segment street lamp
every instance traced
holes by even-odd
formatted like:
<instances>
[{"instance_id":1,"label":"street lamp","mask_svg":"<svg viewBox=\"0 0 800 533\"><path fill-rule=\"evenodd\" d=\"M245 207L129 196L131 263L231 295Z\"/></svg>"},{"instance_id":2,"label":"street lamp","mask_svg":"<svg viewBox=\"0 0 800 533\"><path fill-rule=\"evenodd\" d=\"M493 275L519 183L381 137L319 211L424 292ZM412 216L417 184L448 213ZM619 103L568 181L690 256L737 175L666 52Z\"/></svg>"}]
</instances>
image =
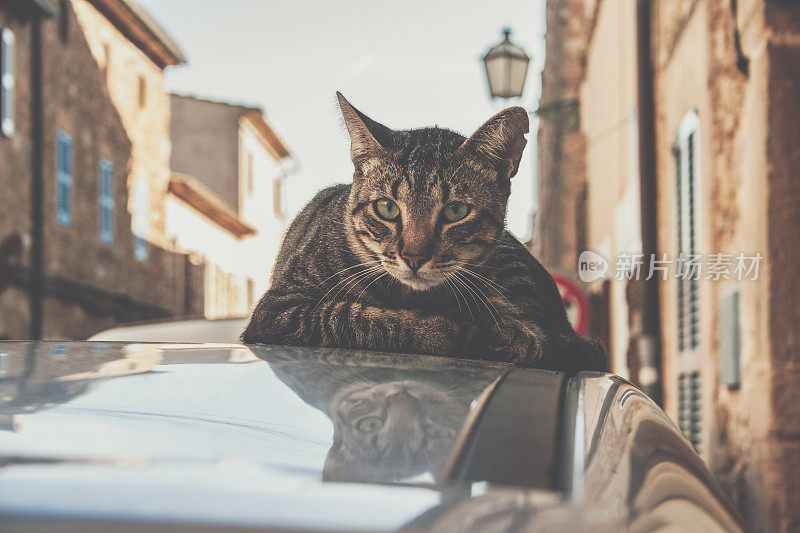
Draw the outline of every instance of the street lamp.
<instances>
[{"instance_id":1,"label":"street lamp","mask_svg":"<svg viewBox=\"0 0 800 533\"><path fill-rule=\"evenodd\" d=\"M503 28L504 37L502 41L488 50L483 59L490 92L492 98L520 98L523 93L530 58L524 49L510 40L511 28Z\"/></svg>"}]
</instances>

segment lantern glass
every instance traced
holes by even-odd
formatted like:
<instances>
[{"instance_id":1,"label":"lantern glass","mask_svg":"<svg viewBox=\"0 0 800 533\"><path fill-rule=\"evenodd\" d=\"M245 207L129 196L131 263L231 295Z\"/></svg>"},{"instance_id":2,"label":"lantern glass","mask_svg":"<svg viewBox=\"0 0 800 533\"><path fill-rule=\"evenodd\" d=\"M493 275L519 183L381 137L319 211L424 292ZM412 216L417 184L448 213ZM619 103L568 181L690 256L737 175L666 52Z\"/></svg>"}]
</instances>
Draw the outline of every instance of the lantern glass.
<instances>
[{"instance_id":1,"label":"lantern glass","mask_svg":"<svg viewBox=\"0 0 800 533\"><path fill-rule=\"evenodd\" d=\"M504 40L489 50L483 58L490 93L493 98L518 98L522 96L524 89L528 67L530 59L523 49L510 40L510 30L506 29L504 33Z\"/></svg>"}]
</instances>

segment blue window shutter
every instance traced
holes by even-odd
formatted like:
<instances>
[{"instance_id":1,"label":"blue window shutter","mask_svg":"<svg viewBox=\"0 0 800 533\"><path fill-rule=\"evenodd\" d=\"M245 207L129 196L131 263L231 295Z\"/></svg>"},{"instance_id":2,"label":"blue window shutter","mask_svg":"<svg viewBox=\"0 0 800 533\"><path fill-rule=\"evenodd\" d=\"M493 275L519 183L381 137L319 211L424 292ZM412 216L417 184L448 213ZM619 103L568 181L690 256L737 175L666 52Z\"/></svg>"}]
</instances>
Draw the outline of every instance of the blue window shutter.
<instances>
[{"instance_id":1,"label":"blue window shutter","mask_svg":"<svg viewBox=\"0 0 800 533\"><path fill-rule=\"evenodd\" d=\"M105 159L101 159L99 164L100 190L100 235L101 241L105 244L112 244L114 241L114 227L113 223L114 213L113 178L113 164L109 161Z\"/></svg>"},{"instance_id":2,"label":"blue window shutter","mask_svg":"<svg viewBox=\"0 0 800 533\"><path fill-rule=\"evenodd\" d=\"M56 153L56 203L57 217L58 221L62 226L69 227L71 223L72 191L72 173L73 167L72 144L72 138L64 131L57 132Z\"/></svg>"}]
</instances>

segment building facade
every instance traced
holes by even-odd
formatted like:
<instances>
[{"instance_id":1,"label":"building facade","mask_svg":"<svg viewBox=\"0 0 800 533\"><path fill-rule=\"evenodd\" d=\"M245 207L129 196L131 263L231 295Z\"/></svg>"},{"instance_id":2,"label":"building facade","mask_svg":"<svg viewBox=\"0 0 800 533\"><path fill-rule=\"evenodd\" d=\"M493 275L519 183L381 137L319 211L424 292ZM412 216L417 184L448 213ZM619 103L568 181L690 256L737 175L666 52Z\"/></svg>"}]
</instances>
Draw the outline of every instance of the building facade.
<instances>
[{"instance_id":1,"label":"building facade","mask_svg":"<svg viewBox=\"0 0 800 533\"><path fill-rule=\"evenodd\" d=\"M187 257L153 245L147 258L137 257L137 239L131 230L128 179L133 159L132 144L121 117L110 96L104 72L94 57L70 2L18 2L0 10L0 25L4 36L2 53L4 73L13 76L13 93L3 90L3 115L7 126L0 140L0 236L15 233L23 235L29 247L12 286L0 296L0 333L11 338L30 338L37 311L31 293L38 290L41 294L41 337L82 339L121 322L196 314L203 273L189 265ZM41 249L40 274L37 278L33 249ZM33 105L38 90L41 105ZM38 40L39 52L31 49Z\"/></svg>"},{"instance_id":2,"label":"building facade","mask_svg":"<svg viewBox=\"0 0 800 533\"><path fill-rule=\"evenodd\" d=\"M642 35L637 32L637 11L643 3L630 0L549 0L548 33L566 24L553 14L575 11L584 13L583 37L567 50L572 59L546 64L543 78L563 76L571 60L580 64L580 130L585 137L583 173L568 173L562 161L560 178L571 180L574 188L585 186L586 242L572 251L594 250L611 262L608 276L585 287L601 300L613 370L641 383L648 377L658 378L665 408L702 455L747 520L759 531L792 531L800 527L800 399L795 384L800 377L796 325L800 318L793 282L800 267L796 226L800 221L796 175L800 135L800 9L791 3L765 0L696 0L651 2L651 16L644 21L651 45L645 50L651 67L655 164L656 260L664 259L667 272L657 271L660 361L653 376L645 376L639 346L643 307L643 281L653 259L644 257L640 277L616 276L621 255L635 256L642 251L640 112L641 74L636 52ZM537 220L543 235L575 243L572 230L543 208ZM571 195L550 196L550 211L583 209ZM563 257L541 248L544 265L564 268ZM698 273L687 276L687 258L699 258ZM551 174L540 173L541 190L553 189ZM573 97L574 91L547 94L549 101ZM737 270L739 256L749 260L744 277ZM539 144L551 132L540 130Z\"/></svg>"},{"instance_id":3,"label":"building facade","mask_svg":"<svg viewBox=\"0 0 800 533\"><path fill-rule=\"evenodd\" d=\"M201 99L189 96L172 95L172 176L167 211L167 233L176 249L193 253L203 258L207 265L205 297L205 315L210 318L247 315L267 287L270 274L286 224L283 202L283 185L292 155L267 122L261 109Z\"/></svg>"},{"instance_id":4,"label":"building facade","mask_svg":"<svg viewBox=\"0 0 800 533\"><path fill-rule=\"evenodd\" d=\"M171 145L170 138L170 98L164 82L165 68L184 64L185 58L181 49L135 0L70 0L75 12L78 24L105 79L109 96L118 112L131 144L131 165L127 179L130 195L128 209L133 215L133 229L139 239L137 254L147 256L147 242L165 247L165 202L171 173L170 168Z\"/></svg>"}]
</instances>

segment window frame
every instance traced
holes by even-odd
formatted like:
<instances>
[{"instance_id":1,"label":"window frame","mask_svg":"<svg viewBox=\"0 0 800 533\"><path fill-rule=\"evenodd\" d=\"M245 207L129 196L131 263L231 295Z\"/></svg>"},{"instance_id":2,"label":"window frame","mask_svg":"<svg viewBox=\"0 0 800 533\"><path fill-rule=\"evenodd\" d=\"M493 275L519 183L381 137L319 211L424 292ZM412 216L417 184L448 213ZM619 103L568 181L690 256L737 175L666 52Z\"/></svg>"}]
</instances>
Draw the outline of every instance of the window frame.
<instances>
[{"instance_id":1,"label":"window frame","mask_svg":"<svg viewBox=\"0 0 800 533\"><path fill-rule=\"evenodd\" d=\"M115 226L114 221L115 210L114 193L113 164L109 159L101 158L98 164L99 190L99 217L100 239L103 244L112 245L115 239L114 230Z\"/></svg>"},{"instance_id":2,"label":"window frame","mask_svg":"<svg viewBox=\"0 0 800 533\"><path fill-rule=\"evenodd\" d=\"M144 75L139 75L137 84L138 88L137 100L139 109L145 109L147 106L147 82Z\"/></svg>"},{"instance_id":3,"label":"window frame","mask_svg":"<svg viewBox=\"0 0 800 533\"><path fill-rule=\"evenodd\" d=\"M254 154L252 150L248 150L246 153L246 162L247 166L246 170L247 174L247 186L248 196L253 196L255 189L255 158Z\"/></svg>"},{"instance_id":4,"label":"window frame","mask_svg":"<svg viewBox=\"0 0 800 533\"><path fill-rule=\"evenodd\" d=\"M0 28L0 134L6 137L10 137L14 135L15 131L16 79L16 38L13 31L8 28Z\"/></svg>"},{"instance_id":5,"label":"window frame","mask_svg":"<svg viewBox=\"0 0 800 533\"><path fill-rule=\"evenodd\" d=\"M703 396L708 392L704 377L704 347L701 335L703 320L700 286L703 271L698 271L696 279L686 279L682 276L676 276L677 287L676 304L676 382L677 418L679 426L699 454L704 450L703 443L707 437L704 419L709 417ZM673 150L675 168L676 232L676 246L678 254L689 254L701 260L703 251L702 225L703 175L702 170L701 147L702 142L699 109L695 106L686 112L677 129Z\"/></svg>"},{"instance_id":6,"label":"window frame","mask_svg":"<svg viewBox=\"0 0 800 533\"><path fill-rule=\"evenodd\" d=\"M149 196L150 194L148 182L142 180L138 180L134 182L132 189L133 193L133 207L132 226L134 237L134 254L137 260L142 261L147 260L149 253L147 237L149 222Z\"/></svg>"},{"instance_id":7,"label":"window frame","mask_svg":"<svg viewBox=\"0 0 800 533\"><path fill-rule=\"evenodd\" d=\"M702 231L701 211L702 193L702 180L700 152L700 120L696 109L692 108L686 113L679 126L673 146L676 186L676 245L677 253L695 256L702 253L701 241ZM699 285L699 279L683 279L679 276L677 280L677 336L679 353L693 352L700 346L700 331L701 315Z\"/></svg>"}]
</instances>

